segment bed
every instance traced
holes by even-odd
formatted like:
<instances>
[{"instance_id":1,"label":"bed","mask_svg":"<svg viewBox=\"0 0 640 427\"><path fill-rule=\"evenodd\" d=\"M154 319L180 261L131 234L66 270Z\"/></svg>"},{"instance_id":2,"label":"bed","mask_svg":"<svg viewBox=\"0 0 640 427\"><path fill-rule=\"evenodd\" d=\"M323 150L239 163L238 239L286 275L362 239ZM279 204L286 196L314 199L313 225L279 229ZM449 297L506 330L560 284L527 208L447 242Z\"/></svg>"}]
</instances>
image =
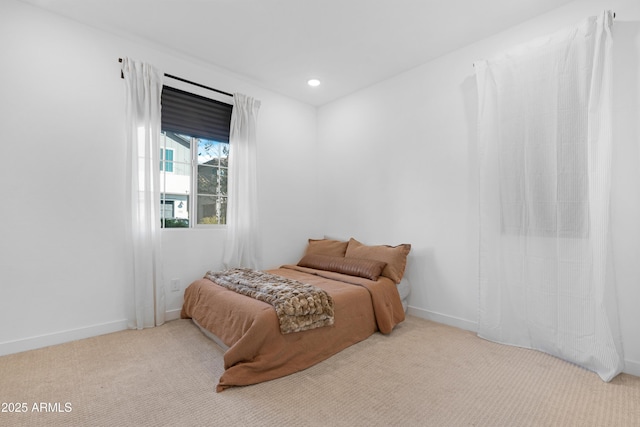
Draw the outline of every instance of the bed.
<instances>
[{"instance_id":1,"label":"bed","mask_svg":"<svg viewBox=\"0 0 640 427\"><path fill-rule=\"evenodd\" d=\"M403 277L410 245L389 246L385 245L367 246L352 238L348 241L329 239L310 239L303 258L295 265L286 265L264 272L271 277L277 277L310 286L325 294L331 302L331 319L319 325L311 325L305 330L284 331L281 312L268 302L248 296L228 287L225 276L210 271L203 279L196 280L186 289L181 318L189 318L224 349L224 371L215 390L219 392L231 387L250 385L285 376L307 368L370 336L377 331L388 335L405 317L408 283Z\"/></svg>"}]
</instances>

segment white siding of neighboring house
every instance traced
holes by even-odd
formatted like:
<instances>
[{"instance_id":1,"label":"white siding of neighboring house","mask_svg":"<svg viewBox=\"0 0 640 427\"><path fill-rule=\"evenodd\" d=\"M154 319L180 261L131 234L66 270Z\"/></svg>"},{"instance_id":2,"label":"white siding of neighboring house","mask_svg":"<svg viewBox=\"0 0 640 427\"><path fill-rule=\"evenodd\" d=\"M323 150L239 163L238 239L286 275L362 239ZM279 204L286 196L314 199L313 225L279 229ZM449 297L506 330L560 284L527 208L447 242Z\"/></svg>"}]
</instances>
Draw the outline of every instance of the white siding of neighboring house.
<instances>
[{"instance_id":1,"label":"white siding of neighboring house","mask_svg":"<svg viewBox=\"0 0 640 427\"><path fill-rule=\"evenodd\" d=\"M191 154L189 148L173 139L164 135L160 143L164 149L173 151L173 167L171 171L161 174L160 189L167 201L174 201L174 207L173 216L167 217L180 218L188 218L188 199L190 194L191 168Z\"/></svg>"}]
</instances>

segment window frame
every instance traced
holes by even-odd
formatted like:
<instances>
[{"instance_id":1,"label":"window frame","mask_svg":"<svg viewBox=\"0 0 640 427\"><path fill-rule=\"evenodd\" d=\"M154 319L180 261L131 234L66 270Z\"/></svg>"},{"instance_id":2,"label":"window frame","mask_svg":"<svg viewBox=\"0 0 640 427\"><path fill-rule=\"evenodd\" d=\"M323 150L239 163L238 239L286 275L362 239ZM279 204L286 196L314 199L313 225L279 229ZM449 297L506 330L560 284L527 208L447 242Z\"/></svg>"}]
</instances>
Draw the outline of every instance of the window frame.
<instances>
[{"instance_id":1,"label":"window frame","mask_svg":"<svg viewBox=\"0 0 640 427\"><path fill-rule=\"evenodd\" d=\"M225 220L223 224L219 223L214 224L198 223L199 217L197 216L198 204L198 198L201 194L198 190L198 181L200 174L199 167L203 166L206 168L223 168L227 170L226 179L227 177L227 190L228 188L229 166L227 161L227 165L223 166L219 163L215 166L198 163L198 155L197 150L192 150L192 173L192 188L194 191L194 195L191 208L196 212L194 228L199 228L226 227L227 223L226 208L225 211ZM217 194L203 194L203 196L208 196L219 197L221 196L225 197L228 203L228 194L224 195L216 193ZM227 144L228 147L230 143L215 141L218 144ZM228 160L228 150L227 152L227 158ZM218 157L219 161L222 157Z\"/></svg>"},{"instance_id":2,"label":"window frame","mask_svg":"<svg viewBox=\"0 0 640 427\"><path fill-rule=\"evenodd\" d=\"M190 160L189 164L190 170L190 186L188 196L188 208L189 210L188 227L164 227L164 217L161 216L161 230L186 230L209 229L226 229L227 226L225 214L225 224L206 224L198 223L198 217L197 213L198 205L198 155L197 142L200 140L207 140L209 139L195 137L191 135L184 135L190 137ZM192 86L187 83L173 82L169 85L166 81L163 86L187 92L197 96L203 97L232 106L233 108L233 100L230 100L228 96L215 93ZM166 149L165 134L165 130L161 128L162 140L160 149ZM160 194L160 201L166 200L163 195L167 193L163 191ZM226 142L214 141L220 144L230 144L230 142ZM160 179L162 179L162 173L168 173L160 169ZM229 165L227 163L227 180L228 178ZM175 171L175 152L173 162ZM170 174L175 172L168 172Z\"/></svg>"}]
</instances>

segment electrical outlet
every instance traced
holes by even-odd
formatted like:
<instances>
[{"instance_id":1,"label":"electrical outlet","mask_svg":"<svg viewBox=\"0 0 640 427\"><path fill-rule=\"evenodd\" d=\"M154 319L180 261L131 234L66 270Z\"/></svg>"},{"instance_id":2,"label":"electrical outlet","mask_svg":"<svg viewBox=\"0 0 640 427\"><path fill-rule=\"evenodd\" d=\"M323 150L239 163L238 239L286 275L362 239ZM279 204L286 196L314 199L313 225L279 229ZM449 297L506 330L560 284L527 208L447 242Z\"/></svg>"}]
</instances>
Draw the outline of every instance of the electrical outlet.
<instances>
[{"instance_id":1,"label":"electrical outlet","mask_svg":"<svg viewBox=\"0 0 640 427\"><path fill-rule=\"evenodd\" d=\"M171 290L172 292L176 292L180 291L180 279L172 279L171 282Z\"/></svg>"}]
</instances>

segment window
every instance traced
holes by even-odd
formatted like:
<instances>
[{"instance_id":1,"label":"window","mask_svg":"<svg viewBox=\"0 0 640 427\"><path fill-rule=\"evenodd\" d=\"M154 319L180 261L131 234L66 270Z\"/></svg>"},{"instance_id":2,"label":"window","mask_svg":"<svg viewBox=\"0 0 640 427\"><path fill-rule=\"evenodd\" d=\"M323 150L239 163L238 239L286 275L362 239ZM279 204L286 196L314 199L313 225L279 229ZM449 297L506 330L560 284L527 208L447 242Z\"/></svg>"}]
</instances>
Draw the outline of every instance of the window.
<instances>
[{"instance_id":1,"label":"window","mask_svg":"<svg viewBox=\"0 0 640 427\"><path fill-rule=\"evenodd\" d=\"M232 106L228 104L165 86L162 93L162 131L160 157L161 225L165 228L194 227L198 225L226 224L228 162L229 146L229 132Z\"/></svg>"},{"instance_id":2,"label":"window","mask_svg":"<svg viewBox=\"0 0 640 427\"><path fill-rule=\"evenodd\" d=\"M169 148L160 148L160 160L161 158L160 167L160 171L173 172L173 154L174 150Z\"/></svg>"}]
</instances>

